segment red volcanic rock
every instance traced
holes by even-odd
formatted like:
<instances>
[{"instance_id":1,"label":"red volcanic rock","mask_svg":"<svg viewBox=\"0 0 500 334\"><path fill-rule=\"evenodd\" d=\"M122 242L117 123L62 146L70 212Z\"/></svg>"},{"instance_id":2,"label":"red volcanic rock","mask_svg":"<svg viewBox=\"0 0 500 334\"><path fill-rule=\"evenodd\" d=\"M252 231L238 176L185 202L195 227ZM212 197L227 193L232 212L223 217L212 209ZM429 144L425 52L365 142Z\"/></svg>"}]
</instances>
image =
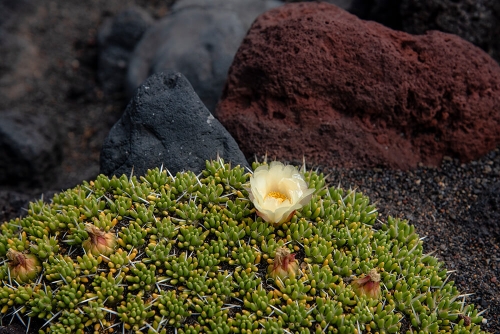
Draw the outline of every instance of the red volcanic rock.
<instances>
[{"instance_id":1,"label":"red volcanic rock","mask_svg":"<svg viewBox=\"0 0 500 334\"><path fill-rule=\"evenodd\" d=\"M444 155L460 158L463 162L478 158L500 143L500 67L485 52L456 36L435 31L418 36L391 30L379 24L362 20L328 3L297 3L283 6L265 13L255 21L235 57L223 95L217 110L217 116L235 138L246 155L265 154L280 159L296 161L304 156L308 162L333 166L360 167L385 166L404 169L415 167L419 162L429 165L439 165Z\"/></svg>"}]
</instances>

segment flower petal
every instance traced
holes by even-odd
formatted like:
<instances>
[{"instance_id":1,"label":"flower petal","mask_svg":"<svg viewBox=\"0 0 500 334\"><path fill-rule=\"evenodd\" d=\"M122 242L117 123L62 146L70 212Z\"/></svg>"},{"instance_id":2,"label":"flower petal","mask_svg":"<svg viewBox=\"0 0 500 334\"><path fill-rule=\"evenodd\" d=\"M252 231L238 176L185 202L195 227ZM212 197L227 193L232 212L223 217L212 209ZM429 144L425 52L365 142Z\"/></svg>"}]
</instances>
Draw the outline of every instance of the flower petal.
<instances>
[{"instance_id":1,"label":"flower petal","mask_svg":"<svg viewBox=\"0 0 500 334\"><path fill-rule=\"evenodd\" d=\"M308 203L315 189L308 189L308 185L305 181L303 177L294 166L286 166L279 162L275 161L267 165L261 166L256 169L250 179L249 197L261 217L265 220L272 223L279 224L283 223L289 220L295 211L301 208L304 204Z\"/></svg>"}]
</instances>

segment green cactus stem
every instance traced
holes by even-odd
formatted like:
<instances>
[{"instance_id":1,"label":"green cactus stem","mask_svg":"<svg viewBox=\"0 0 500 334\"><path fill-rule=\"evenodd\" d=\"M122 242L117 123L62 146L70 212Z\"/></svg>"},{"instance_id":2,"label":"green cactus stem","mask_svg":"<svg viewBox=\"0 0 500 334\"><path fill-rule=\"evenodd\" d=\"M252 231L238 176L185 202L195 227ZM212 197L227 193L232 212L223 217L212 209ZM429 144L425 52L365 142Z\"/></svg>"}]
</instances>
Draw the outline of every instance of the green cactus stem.
<instances>
[{"instance_id":1,"label":"green cactus stem","mask_svg":"<svg viewBox=\"0 0 500 334\"><path fill-rule=\"evenodd\" d=\"M375 224L379 214L367 197L356 191L327 186L323 174L301 168L304 180L313 192L310 200L279 225L267 222L258 215L247 190L251 172L218 159L206 163L206 169L198 175L191 172L172 174L160 167L138 177L108 177L101 175L94 180L55 195L50 204L39 201L30 204L27 216L0 225L0 318L7 324L15 317L28 325L30 317L42 319L41 333L123 333L132 334L245 333L397 333L405 329L409 333L485 333L481 328L482 315L457 289L443 263L431 255L423 253L423 243L412 226L403 220L388 217Z\"/></svg>"}]
</instances>

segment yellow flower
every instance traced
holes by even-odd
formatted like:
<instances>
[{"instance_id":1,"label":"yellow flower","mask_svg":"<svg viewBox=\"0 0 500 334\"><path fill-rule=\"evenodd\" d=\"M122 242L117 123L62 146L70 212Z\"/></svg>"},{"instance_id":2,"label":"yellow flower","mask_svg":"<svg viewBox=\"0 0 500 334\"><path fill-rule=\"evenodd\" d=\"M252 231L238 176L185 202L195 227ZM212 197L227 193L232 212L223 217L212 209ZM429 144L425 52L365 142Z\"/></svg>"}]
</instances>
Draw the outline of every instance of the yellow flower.
<instances>
[{"instance_id":1,"label":"yellow flower","mask_svg":"<svg viewBox=\"0 0 500 334\"><path fill-rule=\"evenodd\" d=\"M279 162L274 161L269 166L265 165L261 166L256 169L250 179L250 199L257 210L257 214L262 217L265 221L276 224L281 224L290 220L296 210L301 208L310 201L315 189L309 189L303 177L294 166L286 166Z\"/></svg>"}]
</instances>

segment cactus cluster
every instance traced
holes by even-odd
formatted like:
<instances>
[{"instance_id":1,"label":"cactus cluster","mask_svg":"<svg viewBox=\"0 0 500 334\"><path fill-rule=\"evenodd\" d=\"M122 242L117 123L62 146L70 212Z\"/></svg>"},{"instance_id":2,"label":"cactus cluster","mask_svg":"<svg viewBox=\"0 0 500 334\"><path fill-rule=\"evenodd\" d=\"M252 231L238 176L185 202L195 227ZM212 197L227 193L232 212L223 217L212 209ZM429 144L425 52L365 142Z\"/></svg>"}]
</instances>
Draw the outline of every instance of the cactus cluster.
<instances>
[{"instance_id":1,"label":"cactus cluster","mask_svg":"<svg viewBox=\"0 0 500 334\"><path fill-rule=\"evenodd\" d=\"M199 175L189 172L173 174L157 168L140 177L108 177L100 175L96 180L55 195L50 204L39 201L30 204L27 217L6 222L0 226L0 308L3 324L15 317L28 326L32 317L43 319L42 333L299 333L484 333L480 327L482 318L473 305L466 304L466 296L459 293L450 278L451 273L432 255L423 253L422 241L408 222L388 217L386 224L377 220L377 210L362 193L325 186L325 176L313 171L303 171L305 180L315 191L309 203L295 212L289 221L281 224L268 223L258 216L246 188L251 174L239 166L234 168L220 159L206 164L206 169Z\"/></svg>"}]
</instances>

